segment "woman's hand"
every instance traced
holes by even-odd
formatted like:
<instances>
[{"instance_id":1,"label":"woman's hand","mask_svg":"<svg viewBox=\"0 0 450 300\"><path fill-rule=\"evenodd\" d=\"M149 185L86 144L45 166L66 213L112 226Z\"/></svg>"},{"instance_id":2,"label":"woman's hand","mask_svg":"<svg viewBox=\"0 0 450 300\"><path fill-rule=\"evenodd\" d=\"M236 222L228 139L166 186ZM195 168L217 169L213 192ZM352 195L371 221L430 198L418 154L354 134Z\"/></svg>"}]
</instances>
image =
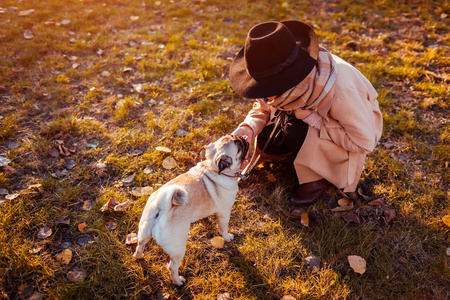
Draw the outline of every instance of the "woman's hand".
<instances>
[{"instance_id":1,"label":"woman's hand","mask_svg":"<svg viewBox=\"0 0 450 300\"><path fill-rule=\"evenodd\" d=\"M241 135L246 141L250 143L252 142L254 138L254 134L252 129L247 125L244 124L244 125L239 126L237 129L232 132L232 134Z\"/></svg>"}]
</instances>

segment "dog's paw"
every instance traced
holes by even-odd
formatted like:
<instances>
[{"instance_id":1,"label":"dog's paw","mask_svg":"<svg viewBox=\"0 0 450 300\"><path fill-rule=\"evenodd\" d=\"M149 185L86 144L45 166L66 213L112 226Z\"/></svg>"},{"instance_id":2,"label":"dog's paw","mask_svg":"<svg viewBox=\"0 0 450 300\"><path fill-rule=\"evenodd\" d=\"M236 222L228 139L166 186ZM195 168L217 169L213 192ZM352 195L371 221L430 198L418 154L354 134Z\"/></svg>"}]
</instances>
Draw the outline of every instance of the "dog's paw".
<instances>
[{"instance_id":1,"label":"dog's paw","mask_svg":"<svg viewBox=\"0 0 450 300\"><path fill-rule=\"evenodd\" d=\"M133 255L133 257L137 258L135 259L140 259L144 258L144 255L142 251L141 253L135 252Z\"/></svg>"},{"instance_id":2,"label":"dog's paw","mask_svg":"<svg viewBox=\"0 0 450 300\"><path fill-rule=\"evenodd\" d=\"M180 276L179 277L179 278L175 280L174 279L174 284L178 286L182 286L185 282L186 280L184 277Z\"/></svg>"},{"instance_id":3,"label":"dog's paw","mask_svg":"<svg viewBox=\"0 0 450 300\"><path fill-rule=\"evenodd\" d=\"M234 239L234 235L229 233L225 233L227 234L223 234L223 237L226 242L229 242L233 240Z\"/></svg>"}]
</instances>

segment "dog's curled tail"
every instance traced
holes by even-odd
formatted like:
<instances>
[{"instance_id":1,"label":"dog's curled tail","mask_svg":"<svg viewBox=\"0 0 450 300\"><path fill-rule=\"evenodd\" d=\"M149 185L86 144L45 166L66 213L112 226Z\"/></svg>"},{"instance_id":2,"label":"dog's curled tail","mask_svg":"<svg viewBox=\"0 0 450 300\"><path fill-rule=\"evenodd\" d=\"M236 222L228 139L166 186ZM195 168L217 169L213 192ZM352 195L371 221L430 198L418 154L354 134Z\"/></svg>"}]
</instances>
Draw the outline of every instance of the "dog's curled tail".
<instances>
[{"instance_id":1,"label":"dog's curled tail","mask_svg":"<svg viewBox=\"0 0 450 300\"><path fill-rule=\"evenodd\" d=\"M143 250L152 235L153 228L158 221L158 219L161 215L166 213L173 206L177 206L186 205L188 202L188 195L185 189L177 185L170 185L163 188L151 195L145 207L139 223L138 240L138 244L135 252L133 256L138 259L144 257Z\"/></svg>"}]
</instances>

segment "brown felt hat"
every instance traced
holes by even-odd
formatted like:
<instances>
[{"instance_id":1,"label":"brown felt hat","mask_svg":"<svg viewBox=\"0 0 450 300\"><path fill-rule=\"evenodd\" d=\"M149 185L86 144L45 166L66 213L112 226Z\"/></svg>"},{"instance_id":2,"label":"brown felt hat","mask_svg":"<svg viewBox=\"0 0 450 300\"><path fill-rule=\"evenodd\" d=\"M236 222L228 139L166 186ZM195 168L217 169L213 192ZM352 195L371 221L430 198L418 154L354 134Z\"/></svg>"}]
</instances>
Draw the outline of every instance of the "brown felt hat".
<instances>
[{"instance_id":1,"label":"brown felt hat","mask_svg":"<svg viewBox=\"0 0 450 300\"><path fill-rule=\"evenodd\" d=\"M319 51L319 46L317 36L311 27L304 23L299 21L286 21L282 22L270 21L255 25L249 32L244 46L236 56L230 66L229 79L232 87L236 93L248 98L261 98L279 95L298 84L309 74L316 64Z\"/></svg>"}]
</instances>

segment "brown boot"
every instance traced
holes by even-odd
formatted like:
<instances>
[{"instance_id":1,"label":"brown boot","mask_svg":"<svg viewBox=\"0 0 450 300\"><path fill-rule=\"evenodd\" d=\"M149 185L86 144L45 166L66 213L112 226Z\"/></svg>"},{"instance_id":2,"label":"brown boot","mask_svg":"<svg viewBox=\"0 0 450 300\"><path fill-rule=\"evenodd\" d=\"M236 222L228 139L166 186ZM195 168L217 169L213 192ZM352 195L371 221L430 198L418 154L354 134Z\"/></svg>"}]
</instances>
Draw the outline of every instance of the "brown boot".
<instances>
[{"instance_id":1,"label":"brown boot","mask_svg":"<svg viewBox=\"0 0 450 300\"><path fill-rule=\"evenodd\" d=\"M330 185L325 179L322 179L317 181L301 184L296 188L291 198L291 202L295 205L301 206L304 205L309 205L315 203L318 199L327 189Z\"/></svg>"}]
</instances>

